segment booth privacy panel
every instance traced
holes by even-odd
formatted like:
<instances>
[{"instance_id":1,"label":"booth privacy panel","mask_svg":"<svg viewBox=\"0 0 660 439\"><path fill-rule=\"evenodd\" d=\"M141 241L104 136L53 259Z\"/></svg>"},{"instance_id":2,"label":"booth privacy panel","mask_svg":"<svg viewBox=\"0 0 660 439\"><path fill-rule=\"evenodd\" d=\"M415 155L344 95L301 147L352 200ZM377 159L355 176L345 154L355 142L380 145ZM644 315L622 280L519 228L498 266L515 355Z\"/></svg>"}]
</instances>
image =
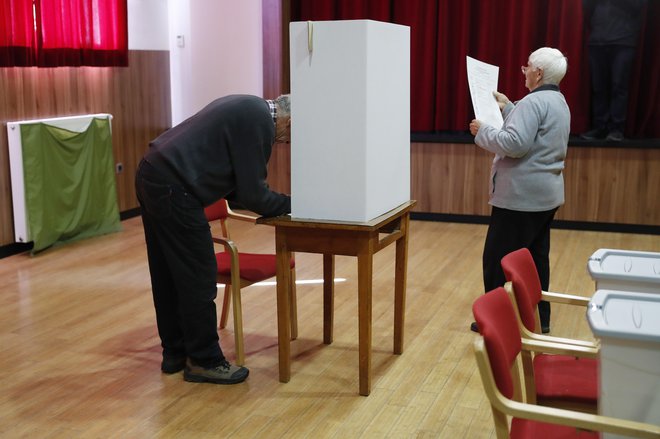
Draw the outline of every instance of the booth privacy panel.
<instances>
[{"instance_id":1,"label":"booth privacy panel","mask_svg":"<svg viewBox=\"0 0 660 439\"><path fill-rule=\"evenodd\" d=\"M342 21L290 22L291 100L291 180L292 216L298 218L339 221L367 222L410 200L410 27L368 20L346 20Z\"/></svg>"},{"instance_id":2,"label":"booth privacy panel","mask_svg":"<svg viewBox=\"0 0 660 439\"><path fill-rule=\"evenodd\" d=\"M91 118L88 126L81 132L74 131L44 123L20 123L20 129L25 207L25 216L28 232L28 239L34 242L33 252L40 251L52 245L121 230L114 174L110 118Z\"/></svg>"}]
</instances>

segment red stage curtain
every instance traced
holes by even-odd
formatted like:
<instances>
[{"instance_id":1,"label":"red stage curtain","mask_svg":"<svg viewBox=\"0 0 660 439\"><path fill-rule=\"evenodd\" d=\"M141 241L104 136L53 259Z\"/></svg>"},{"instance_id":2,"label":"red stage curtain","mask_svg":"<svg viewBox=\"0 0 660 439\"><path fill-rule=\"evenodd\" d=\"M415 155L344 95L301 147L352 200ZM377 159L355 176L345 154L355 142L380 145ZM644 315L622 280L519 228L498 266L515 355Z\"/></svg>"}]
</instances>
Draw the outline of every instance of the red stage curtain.
<instances>
[{"instance_id":1,"label":"red stage curtain","mask_svg":"<svg viewBox=\"0 0 660 439\"><path fill-rule=\"evenodd\" d=\"M35 64L34 53L35 41L32 2L23 0L3 0L0 5L0 66L30 66Z\"/></svg>"},{"instance_id":2,"label":"red stage curtain","mask_svg":"<svg viewBox=\"0 0 660 439\"><path fill-rule=\"evenodd\" d=\"M560 49L568 57L569 71L560 86L572 111L572 132L578 134L590 128L590 84L586 42L580 1L574 0L437 0L291 0L291 21L357 19L372 19L411 26L411 131L417 132L466 131L473 114L467 83L465 63L465 55L500 66L499 89L514 101L528 93L519 67L526 64L529 54L539 47L548 46ZM633 71L626 134L631 137L660 138L660 87L657 79L660 75L660 2L653 1L648 4L640 41L638 62Z\"/></svg>"},{"instance_id":3,"label":"red stage curtain","mask_svg":"<svg viewBox=\"0 0 660 439\"><path fill-rule=\"evenodd\" d=\"M9 32L0 32L7 35L0 36L0 46L0 65L37 65L41 67L72 66L126 66L128 61L127 0L34 0L34 17L32 0L4 0L5 6L9 13L0 12L0 18L15 28L22 40L26 38L24 35L29 33L25 26L37 36L30 39L27 51L32 53L31 57L32 63L12 62L11 54L22 48L21 41L15 41L14 29L6 28ZM18 10L20 14L13 14L13 10Z\"/></svg>"}]
</instances>

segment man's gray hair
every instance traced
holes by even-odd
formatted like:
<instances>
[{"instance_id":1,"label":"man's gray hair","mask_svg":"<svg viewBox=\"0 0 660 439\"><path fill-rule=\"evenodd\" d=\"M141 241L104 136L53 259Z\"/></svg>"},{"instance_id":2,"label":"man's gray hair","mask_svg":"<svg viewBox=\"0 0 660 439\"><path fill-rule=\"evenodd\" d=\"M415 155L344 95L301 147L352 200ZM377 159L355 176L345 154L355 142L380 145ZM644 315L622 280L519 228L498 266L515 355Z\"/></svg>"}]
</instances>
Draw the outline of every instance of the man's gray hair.
<instances>
[{"instance_id":1,"label":"man's gray hair","mask_svg":"<svg viewBox=\"0 0 660 439\"><path fill-rule=\"evenodd\" d=\"M291 113L290 100L290 93L285 95L281 95L274 100L276 106L277 112L277 118L284 117L282 118L290 117Z\"/></svg>"},{"instance_id":2,"label":"man's gray hair","mask_svg":"<svg viewBox=\"0 0 660 439\"><path fill-rule=\"evenodd\" d=\"M529 62L532 67L537 68L541 68L543 71L543 84L549 84L558 85L565 75L567 70L567 59L558 49L547 47L543 47L531 53L529 57Z\"/></svg>"}]
</instances>

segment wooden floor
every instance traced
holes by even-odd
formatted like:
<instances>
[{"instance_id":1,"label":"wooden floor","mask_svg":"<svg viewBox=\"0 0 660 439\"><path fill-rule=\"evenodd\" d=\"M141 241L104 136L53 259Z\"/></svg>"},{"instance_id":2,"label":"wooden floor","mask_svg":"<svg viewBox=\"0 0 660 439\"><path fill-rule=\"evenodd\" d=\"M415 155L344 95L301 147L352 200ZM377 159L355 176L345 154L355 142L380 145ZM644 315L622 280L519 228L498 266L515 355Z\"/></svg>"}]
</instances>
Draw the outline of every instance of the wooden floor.
<instances>
[{"instance_id":1,"label":"wooden floor","mask_svg":"<svg viewBox=\"0 0 660 439\"><path fill-rule=\"evenodd\" d=\"M358 396L356 259L337 256L336 275L346 280L336 284L334 344L322 345L322 298L319 284L298 284L299 339L293 343L292 379L286 385L278 382L275 286L252 286L243 295L247 364L252 374L244 384L229 386L185 383L181 374L162 375L159 368L161 358L150 292L150 284L140 218L123 221L124 231L52 249L35 256L20 254L0 260L0 437L7 438L216 438L220 437L401 438L494 438L491 415L484 396L472 352L471 303L482 292L480 264L486 226L478 225L413 221L411 225L404 354L392 356L393 274L393 247L377 253L374 263L373 354L373 389L369 397ZM598 247L660 251L660 236L553 230L551 258L551 290L590 295L595 287L586 270L586 260ZM252 226L234 223L233 237L243 251L273 251L273 230L266 226ZM552 334L577 337L590 334L583 312L554 307ZM297 254L297 279L303 281L321 278L321 256ZM221 332L221 345L231 361L234 354L232 325Z\"/></svg>"}]
</instances>

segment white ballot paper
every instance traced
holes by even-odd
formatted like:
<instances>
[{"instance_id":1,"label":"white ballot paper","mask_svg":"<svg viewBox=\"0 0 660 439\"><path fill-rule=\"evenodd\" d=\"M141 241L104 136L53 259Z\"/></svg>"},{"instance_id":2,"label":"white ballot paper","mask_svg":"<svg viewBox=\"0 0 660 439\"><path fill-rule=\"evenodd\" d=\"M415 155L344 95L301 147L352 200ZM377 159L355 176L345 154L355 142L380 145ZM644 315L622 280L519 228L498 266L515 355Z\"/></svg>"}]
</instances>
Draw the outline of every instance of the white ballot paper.
<instances>
[{"instance_id":1,"label":"white ballot paper","mask_svg":"<svg viewBox=\"0 0 660 439\"><path fill-rule=\"evenodd\" d=\"M499 67L485 63L476 59L467 56L467 75L472 102L475 115L475 118L498 129L502 128L503 122L502 115L496 100L492 92L497 90Z\"/></svg>"}]
</instances>

